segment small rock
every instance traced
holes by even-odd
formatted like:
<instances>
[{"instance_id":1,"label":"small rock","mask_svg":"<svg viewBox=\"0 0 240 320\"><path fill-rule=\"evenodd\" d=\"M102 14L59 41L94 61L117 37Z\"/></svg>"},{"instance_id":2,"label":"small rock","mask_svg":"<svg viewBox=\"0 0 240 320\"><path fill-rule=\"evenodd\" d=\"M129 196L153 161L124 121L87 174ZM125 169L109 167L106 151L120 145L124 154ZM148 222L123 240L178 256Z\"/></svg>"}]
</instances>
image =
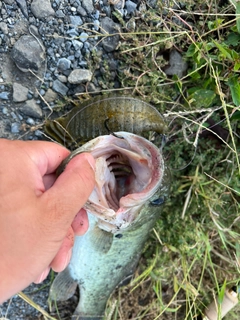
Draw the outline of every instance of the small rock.
<instances>
[{"instance_id":1,"label":"small rock","mask_svg":"<svg viewBox=\"0 0 240 320\"><path fill-rule=\"evenodd\" d=\"M120 28L120 26L111 19L107 17L106 17L101 20L101 25L103 32L103 33L110 34L112 34L118 32ZM103 47L107 52L111 52L115 50L119 42L119 35L113 35L115 36L105 37L102 42Z\"/></svg>"},{"instance_id":2,"label":"small rock","mask_svg":"<svg viewBox=\"0 0 240 320\"><path fill-rule=\"evenodd\" d=\"M132 14L136 11L137 5L138 4L132 1L128 0L127 0L125 6L128 14Z\"/></svg>"},{"instance_id":3,"label":"small rock","mask_svg":"<svg viewBox=\"0 0 240 320\"><path fill-rule=\"evenodd\" d=\"M0 22L0 30L1 30L3 34L7 35L8 33L8 27L6 23L4 22Z\"/></svg>"},{"instance_id":4,"label":"small rock","mask_svg":"<svg viewBox=\"0 0 240 320\"><path fill-rule=\"evenodd\" d=\"M65 16L65 15L62 10L57 10L55 14L56 14L56 17L60 18L64 18Z\"/></svg>"},{"instance_id":5,"label":"small rock","mask_svg":"<svg viewBox=\"0 0 240 320\"><path fill-rule=\"evenodd\" d=\"M113 5L115 10L119 10L117 11L121 12L125 4L125 0L117 0L119 1L114 1L114 4Z\"/></svg>"},{"instance_id":6,"label":"small rock","mask_svg":"<svg viewBox=\"0 0 240 320\"><path fill-rule=\"evenodd\" d=\"M173 49L170 54L170 58L169 60L170 66L165 68L164 71L167 75L176 75L180 78L184 75L186 71L188 66L186 62L187 61L184 61L181 55L177 50Z\"/></svg>"},{"instance_id":7,"label":"small rock","mask_svg":"<svg viewBox=\"0 0 240 320\"><path fill-rule=\"evenodd\" d=\"M51 102L55 102L53 101L57 100L58 96L56 92L55 92L51 89L49 88L46 92L44 98L45 101L49 103Z\"/></svg>"},{"instance_id":8,"label":"small rock","mask_svg":"<svg viewBox=\"0 0 240 320\"><path fill-rule=\"evenodd\" d=\"M19 133L20 129L20 123L16 122L15 122L11 124L11 133Z\"/></svg>"},{"instance_id":9,"label":"small rock","mask_svg":"<svg viewBox=\"0 0 240 320\"><path fill-rule=\"evenodd\" d=\"M71 63L72 62L68 59L66 58L62 58L58 60L57 66L60 71L65 71L69 69L70 69Z\"/></svg>"},{"instance_id":10,"label":"small rock","mask_svg":"<svg viewBox=\"0 0 240 320\"><path fill-rule=\"evenodd\" d=\"M81 16L70 16L69 19L70 17L70 22L71 26L74 26L75 27L83 24L83 22L81 18L79 17Z\"/></svg>"},{"instance_id":11,"label":"small rock","mask_svg":"<svg viewBox=\"0 0 240 320\"><path fill-rule=\"evenodd\" d=\"M3 114L8 115L8 109L5 107L3 107L2 112Z\"/></svg>"},{"instance_id":12,"label":"small rock","mask_svg":"<svg viewBox=\"0 0 240 320\"><path fill-rule=\"evenodd\" d=\"M70 74L68 78L68 81L73 84L79 84L81 83L90 81L92 78L92 72L90 70L84 69L74 69Z\"/></svg>"},{"instance_id":13,"label":"small rock","mask_svg":"<svg viewBox=\"0 0 240 320\"><path fill-rule=\"evenodd\" d=\"M67 77L64 75L59 75L58 77L59 78L57 79L63 83L67 83Z\"/></svg>"},{"instance_id":14,"label":"small rock","mask_svg":"<svg viewBox=\"0 0 240 320\"><path fill-rule=\"evenodd\" d=\"M90 14L94 11L93 1L91 0L82 0L82 5L85 10Z\"/></svg>"},{"instance_id":15,"label":"small rock","mask_svg":"<svg viewBox=\"0 0 240 320\"><path fill-rule=\"evenodd\" d=\"M26 101L26 102L23 106L19 108L20 111L27 116L35 118L42 118L42 110L39 105L38 105L34 99Z\"/></svg>"},{"instance_id":16,"label":"small rock","mask_svg":"<svg viewBox=\"0 0 240 320\"><path fill-rule=\"evenodd\" d=\"M71 28L73 29L69 29L67 32L68 35L72 37L79 36L79 35L75 28Z\"/></svg>"},{"instance_id":17,"label":"small rock","mask_svg":"<svg viewBox=\"0 0 240 320\"><path fill-rule=\"evenodd\" d=\"M8 100L9 98L9 92L1 92L0 95L0 99L4 100Z\"/></svg>"},{"instance_id":18,"label":"small rock","mask_svg":"<svg viewBox=\"0 0 240 320\"><path fill-rule=\"evenodd\" d=\"M43 19L50 16L54 16L55 14L55 12L51 6L51 4L50 0L33 0L31 6L31 10L34 16L40 19Z\"/></svg>"},{"instance_id":19,"label":"small rock","mask_svg":"<svg viewBox=\"0 0 240 320\"><path fill-rule=\"evenodd\" d=\"M22 102L27 100L28 98L28 88L27 88L22 85L18 83L13 83L13 101L16 102Z\"/></svg>"},{"instance_id":20,"label":"small rock","mask_svg":"<svg viewBox=\"0 0 240 320\"><path fill-rule=\"evenodd\" d=\"M82 49L83 45L83 43L77 40L73 40L72 43L75 50L77 50Z\"/></svg>"},{"instance_id":21,"label":"small rock","mask_svg":"<svg viewBox=\"0 0 240 320\"><path fill-rule=\"evenodd\" d=\"M31 125L35 125L35 121L31 118L28 118L26 121L27 124Z\"/></svg>"},{"instance_id":22,"label":"small rock","mask_svg":"<svg viewBox=\"0 0 240 320\"><path fill-rule=\"evenodd\" d=\"M88 38L88 34L86 32L82 32L80 35L79 40L83 42L85 42Z\"/></svg>"},{"instance_id":23,"label":"small rock","mask_svg":"<svg viewBox=\"0 0 240 320\"><path fill-rule=\"evenodd\" d=\"M67 94L68 90L69 90L67 86L66 86L61 82L57 79L53 81L53 90L59 93L64 96Z\"/></svg>"},{"instance_id":24,"label":"small rock","mask_svg":"<svg viewBox=\"0 0 240 320\"><path fill-rule=\"evenodd\" d=\"M43 49L35 38L29 35L25 35L21 37L20 37L18 41L15 44L12 50L11 55L11 56L13 60L16 64L18 68L24 72L27 72L29 68L30 69L34 70L35 72L38 71L41 66L42 63L45 59L45 53Z\"/></svg>"},{"instance_id":25,"label":"small rock","mask_svg":"<svg viewBox=\"0 0 240 320\"><path fill-rule=\"evenodd\" d=\"M16 0L17 3L22 12L26 19L27 18L28 20L28 9L27 7L26 0Z\"/></svg>"}]
</instances>

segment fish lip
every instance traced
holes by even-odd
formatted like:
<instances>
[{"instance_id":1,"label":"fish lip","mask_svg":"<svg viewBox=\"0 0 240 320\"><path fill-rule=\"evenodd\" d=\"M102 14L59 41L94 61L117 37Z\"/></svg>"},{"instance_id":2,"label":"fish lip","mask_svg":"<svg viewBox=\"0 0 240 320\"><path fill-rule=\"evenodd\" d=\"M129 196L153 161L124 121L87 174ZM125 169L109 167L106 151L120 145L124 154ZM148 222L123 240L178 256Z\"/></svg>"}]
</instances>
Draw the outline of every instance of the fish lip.
<instances>
[{"instance_id":1,"label":"fish lip","mask_svg":"<svg viewBox=\"0 0 240 320\"><path fill-rule=\"evenodd\" d=\"M164 172L164 161L160 150L153 144L144 138L131 133L121 132L116 132L116 134L125 138L123 140L111 135L100 136L90 141L77 150L82 150L82 152L90 152L96 160L97 159L104 155L105 152L110 153L114 150L120 153L123 152L122 160L128 154L129 148L132 154L137 153L142 160L141 168L144 168L144 161L147 163L148 169L151 174L151 179L141 190L123 196L119 201L119 207L116 211L108 207L104 207L93 201L94 197L93 192L84 206L85 210L90 214L94 215L97 219L98 226L103 230L115 233L128 227L131 223L135 221L143 205L154 195L161 185ZM133 165L131 170L137 175ZM132 162L131 153L129 157L129 162Z\"/></svg>"}]
</instances>

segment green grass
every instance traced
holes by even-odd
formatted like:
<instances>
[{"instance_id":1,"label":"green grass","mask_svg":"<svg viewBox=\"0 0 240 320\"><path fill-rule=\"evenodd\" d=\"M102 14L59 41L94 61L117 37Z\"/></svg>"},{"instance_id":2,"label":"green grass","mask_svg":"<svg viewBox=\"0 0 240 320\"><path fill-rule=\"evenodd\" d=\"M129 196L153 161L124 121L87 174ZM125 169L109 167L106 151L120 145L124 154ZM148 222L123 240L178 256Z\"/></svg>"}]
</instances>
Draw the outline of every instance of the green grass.
<instances>
[{"instance_id":1,"label":"green grass","mask_svg":"<svg viewBox=\"0 0 240 320\"><path fill-rule=\"evenodd\" d=\"M163 17L160 10L149 10L140 21L136 21L136 28L134 32L122 35L123 41L120 50L122 65L120 76L122 87L133 92L156 106L165 117L169 124L169 139L164 150L166 162L172 174L171 181L171 193L165 205L161 220L157 224L142 258L136 278L130 286L126 296L126 289L121 289L116 304L116 294L109 302L109 310L114 305L118 315L109 319L176 319L180 320L195 319L212 300L222 297L226 289L236 285L240 278L240 166L239 162L240 148L240 79L239 75L240 65L240 17L235 15L240 13L240 8L231 4L218 8L218 2L205 3L188 1L186 8L177 10L167 9L168 14ZM181 79L175 76L169 78L164 73L165 57L172 48L177 49L188 63L187 72ZM143 308L133 296L139 297L144 291L145 285L150 282L152 293L148 305ZM240 307L238 306L227 315L228 320L239 319ZM220 132L209 125L208 118L217 124ZM135 314L129 305L129 300L135 300ZM177 18L181 25L175 24Z\"/></svg>"}]
</instances>

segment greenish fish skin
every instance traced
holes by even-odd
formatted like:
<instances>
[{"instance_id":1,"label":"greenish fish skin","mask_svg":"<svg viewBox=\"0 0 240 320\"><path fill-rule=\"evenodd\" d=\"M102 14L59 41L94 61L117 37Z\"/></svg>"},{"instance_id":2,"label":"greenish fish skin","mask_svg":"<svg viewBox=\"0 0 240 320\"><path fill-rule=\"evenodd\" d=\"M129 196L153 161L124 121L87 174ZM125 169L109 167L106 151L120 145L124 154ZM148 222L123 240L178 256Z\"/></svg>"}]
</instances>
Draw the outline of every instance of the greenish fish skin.
<instances>
[{"instance_id":1,"label":"greenish fish skin","mask_svg":"<svg viewBox=\"0 0 240 320\"><path fill-rule=\"evenodd\" d=\"M133 274L138 262L144 245L153 227L161 215L162 202L168 195L169 183L167 170L164 165L164 161L159 149L150 142L143 138L126 132L118 132L117 134L123 136L123 140L109 135L109 149L113 140L124 148L135 140L136 150L142 149L143 158L148 159L152 174L150 181L153 183L153 191L148 189L148 184L142 192L143 198L146 190L151 193L151 196L141 201L141 195L134 205L136 206L133 216L128 224L124 224L129 217L126 213L122 220L123 224L118 224L118 218L122 214L117 212L112 221L107 215L99 218L95 214L94 209L91 211L91 195L89 199L90 205L88 203L85 208L88 212L89 224L89 228L84 236L76 236L71 260L69 266L62 272L58 274L53 283L50 290L50 299L63 301L71 297L74 293L78 284L80 291L80 300L72 319L85 320L99 320L103 319L107 302L114 289L120 285L124 280ZM102 137L98 137L73 152L64 162L61 168L61 172L67 163L76 155L82 152L91 152L96 159L101 147L99 147ZM107 230L104 225L105 221L105 216L107 221L106 226L113 224L112 230ZM131 202L133 198L132 193L127 201ZM134 168L133 173L137 175L138 168ZM140 173L140 180L142 176Z\"/></svg>"},{"instance_id":2,"label":"greenish fish skin","mask_svg":"<svg viewBox=\"0 0 240 320\"><path fill-rule=\"evenodd\" d=\"M74 146L76 147L97 136L108 134L112 132L121 131L129 132L141 135L150 131L154 131L160 134L165 134L167 130L167 127L161 115L155 107L137 98L125 96L113 95L108 96L98 96L87 101L73 108L65 117L61 117L52 121L47 119L45 126L45 132L50 136L67 147Z\"/></svg>"}]
</instances>

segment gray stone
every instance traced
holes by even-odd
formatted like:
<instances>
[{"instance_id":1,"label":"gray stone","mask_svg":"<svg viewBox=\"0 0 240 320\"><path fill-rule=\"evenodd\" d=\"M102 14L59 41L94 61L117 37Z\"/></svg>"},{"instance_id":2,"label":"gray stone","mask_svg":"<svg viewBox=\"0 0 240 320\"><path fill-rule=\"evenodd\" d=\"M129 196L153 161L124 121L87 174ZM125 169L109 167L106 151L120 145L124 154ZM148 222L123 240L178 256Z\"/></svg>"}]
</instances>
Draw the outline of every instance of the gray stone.
<instances>
[{"instance_id":1,"label":"gray stone","mask_svg":"<svg viewBox=\"0 0 240 320\"><path fill-rule=\"evenodd\" d=\"M121 14L122 9L123 9L125 4L125 0L117 0L119 1L114 1L113 4L115 10L118 10Z\"/></svg>"},{"instance_id":2,"label":"gray stone","mask_svg":"<svg viewBox=\"0 0 240 320\"><path fill-rule=\"evenodd\" d=\"M19 108L20 111L27 116L35 118L42 118L42 110L39 105L38 105L34 99L26 101L26 102L23 106Z\"/></svg>"},{"instance_id":3,"label":"gray stone","mask_svg":"<svg viewBox=\"0 0 240 320\"><path fill-rule=\"evenodd\" d=\"M19 133L20 129L20 123L16 122L15 122L11 124L11 133Z\"/></svg>"},{"instance_id":4,"label":"gray stone","mask_svg":"<svg viewBox=\"0 0 240 320\"><path fill-rule=\"evenodd\" d=\"M77 40L73 40L72 43L75 50L77 50L82 49L83 45L83 43Z\"/></svg>"},{"instance_id":5,"label":"gray stone","mask_svg":"<svg viewBox=\"0 0 240 320\"><path fill-rule=\"evenodd\" d=\"M69 59L65 58L61 58L60 60L59 58L57 65L58 69L62 71L66 71L66 70L70 69L71 65L71 61Z\"/></svg>"},{"instance_id":6,"label":"gray stone","mask_svg":"<svg viewBox=\"0 0 240 320\"><path fill-rule=\"evenodd\" d=\"M70 16L69 19L70 17L70 22L71 26L74 26L75 27L83 24L83 22L81 18L79 17L81 16Z\"/></svg>"},{"instance_id":7,"label":"gray stone","mask_svg":"<svg viewBox=\"0 0 240 320\"><path fill-rule=\"evenodd\" d=\"M65 15L62 10L58 10L55 12L56 16L56 17L60 18L64 18L65 16Z\"/></svg>"},{"instance_id":8,"label":"gray stone","mask_svg":"<svg viewBox=\"0 0 240 320\"><path fill-rule=\"evenodd\" d=\"M86 32L82 32L80 35L79 40L83 42L85 42L88 38L88 34Z\"/></svg>"},{"instance_id":9,"label":"gray stone","mask_svg":"<svg viewBox=\"0 0 240 320\"><path fill-rule=\"evenodd\" d=\"M100 24L99 20L94 20L93 22L94 28L96 31L99 30Z\"/></svg>"},{"instance_id":10,"label":"gray stone","mask_svg":"<svg viewBox=\"0 0 240 320\"><path fill-rule=\"evenodd\" d=\"M188 66L186 62L187 61L184 61L181 55L177 50L173 49L170 54L170 58L169 60L170 66L165 68L164 71L167 75L177 75L180 79L183 75L184 76Z\"/></svg>"},{"instance_id":11,"label":"gray stone","mask_svg":"<svg viewBox=\"0 0 240 320\"><path fill-rule=\"evenodd\" d=\"M28 98L28 88L23 86L23 85L20 84L15 82L14 84L13 82L13 101L16 102L22 102L27 100Z\"/></svg>"},{"instance_id":12,"label":"gray stone","mask_svg":"<svg viewBox=\"0 0 240 320\"><path fill-rule=\"evenodd\" d=\"M53 90L49 88L46 92L44 98L45 101L51 103L49 102L53 102L58 99L58 97L57 93L53 91Z\"/></svg>"},{"instance_id":13,"label":"gray stone","mask_svg":"<svg viewBox=\"0 0 240 320\"><path fill-rule=\"evenodd\" d=\"M31 125L35 125L35 121L31 118L28 118L26 121L27 124Z\"/></svg>"},{"instance_id":14,"label":"gray stone","mask_svg":"<svg viewBox=\"0 0 240 320\"><path fill-rule=\"evenodd\" d=\"M9 92L1 92L0 95L0 99L4 100L8 100L9 98Z\"/></svg>"},{"instance_id":15,"label":"gray stone","mask_svg":"<svg viewBox=\"0 0 240 320\"><path fill-rule=\"evenodd\" d=\"M67 32L68 35L72 37L78 36L79 34L76 30L75 28L71 28L73 29L69 29Z\"/></svg>"},{"instance_id":16,"label":"gray stone","mask_svg":"<svg viewBox=\"0 0 240 320\"><path fill-rule=\"evenodd\" d=\"M68 78L68 81L73 84L79 84L81 83L90 81L92 78L92 72L90 70L84 69L74 69L70 74Z\"/></svg>"},{"instance_id":17,"label":"gray stone","mask_svg":"<svg viewBox=\"0 0 240 320\"><path fill-rule=\"evenodd\" d=\"M54 16L55 14L55 12L51 6L51 4L50 0L33 0L31 6L31 10L34 16L40 19L42 19L50 16Z\"/></svg>"},{"instance_id":18,"label":"gray stone","mask_svg":"<svg viewBox=\"0 0 240 320\"><path fill-rule=\"evenodd\" d=\"M13 60L16 64L18 68L24 72L27 72L29 68L30 69L34 71L38 71L41 66L42 63L45 59L45 53L37 40L33 37L29 35L25 35L21 37L18 40L15 44L12 50L11 55L11 56Z\"/></svg>"},{"instance_id":19,"label":"gray stone","mask_svg":"<svg viewBox=\"0 0 240 320\"><path fill-rule=\"evenodd\" d=\"M109 34L111 34L119 32L120 26L111 19L107 17L105 17L101 22L102 33ZM102 42L103 47L107 52L111 52L115 50L119 43L119 35L113 35L115 36L105 37L104 38Z\"/></svg>"},{"instance_id":20,"label":"gray stone","mask_svg":"<svg viewBox=\"0 0 240 320\"><path fill-rule=\"evenodd\" d=\"M66 86L61 82L57 79L53 81L53 90L59 93L64 96L67 94L68 90L69 90L67 86Z\"/></svg>"},{"instance_id":21,"label":"gray stone","mask_svg":"<svg viewBox=\"0 0 240 320\"><path fill-rule=\"evenodd\" d=\"M59 75L58 77L58 81L59 80L63 83L67 83L67 77L64 75Z\"/></svg>"},{"instance_id":22,"label":"gray stone","mask_svg":"<svg viewBox=\"0 0 240 320\"><path fill-rule=\"evenodd\" d=\"M89 13L91 14L94 10L93 1L91 0L82 0L82 5L85 10Z\"/></svg>"},{"instance_id":23,"label":"gray stone","mask_svg":"<svg viewBox=\"0 0 240 320\"><path fill-rule=\"evenodd\" d=\"M136 11L137 5L138 4L132 1L128 0L127 0L125 6L128 14L132 14Z\"/></svg>"},{"instance_id":24,"label":"gray stone","mask_svg":"<svg viewBox=\"0 0 240 320\"><path fill-rule=\"evenodd\" d=\"M82 17L83 17L87 16L87 12L86 11L83 7L79 6L77 8L77 13Z\"/></svg>"},{"instance_id":25,"label":"gray stone","mask_svg":"<svg viewBox=\"0 0 240 320\"><path fill-rule=\"evenodd\" d=\"M17 3L22 12L26 19L27 17L28 19L28 11L27 7L26 0L16 0Z\"/></svg>"},{"instance_id":26,"label":"gray stone","mask_svg":"<svg viewBox=\"0 0 240 320\"><path fill-rule=\"evenodd\" d=\"M0 22L0 30L1 30L3 34L7 35L8 33L8 27L6 23L4 22Z\"/></svg>"}]
</instances>

